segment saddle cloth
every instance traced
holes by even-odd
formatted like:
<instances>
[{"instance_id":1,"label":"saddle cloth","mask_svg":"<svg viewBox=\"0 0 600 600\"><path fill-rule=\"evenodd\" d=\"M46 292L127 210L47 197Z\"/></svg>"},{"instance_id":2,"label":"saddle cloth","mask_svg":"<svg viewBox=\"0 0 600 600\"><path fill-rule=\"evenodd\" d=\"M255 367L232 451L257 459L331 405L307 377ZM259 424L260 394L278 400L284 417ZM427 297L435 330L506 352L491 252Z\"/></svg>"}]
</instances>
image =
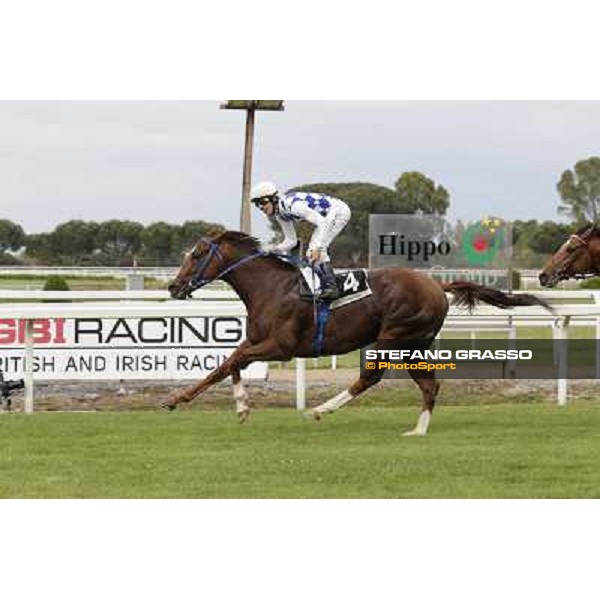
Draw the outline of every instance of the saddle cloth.
<instances>
[{"instance_id":1,"label":"saddle cloth","mask_svg":"<svg viewBox=\"0 0 600 600\"><path fill-rule=\"evenodd\" d=\"M341 296L330 304L330 308L334 309L359 300L373 294L369 285L367 272L364 268L355 270L343 271L335 274L337 286ZM312 300L315 293L319 294L321 287L321 282L319 277L315 272L314 276L310 267L304 267L300 269L301 275L300 280L300 295L302 299Z\"/></svg>"}]
</instances>

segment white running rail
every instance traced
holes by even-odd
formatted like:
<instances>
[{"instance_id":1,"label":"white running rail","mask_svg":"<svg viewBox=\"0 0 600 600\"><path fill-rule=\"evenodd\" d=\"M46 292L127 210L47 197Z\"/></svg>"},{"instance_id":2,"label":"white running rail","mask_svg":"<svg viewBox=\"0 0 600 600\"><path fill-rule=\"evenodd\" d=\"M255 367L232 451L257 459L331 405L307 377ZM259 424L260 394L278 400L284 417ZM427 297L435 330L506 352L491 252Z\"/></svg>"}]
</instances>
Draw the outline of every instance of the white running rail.
<instances>
[{"instance_id":1,"label":"white running rail","mask_svg":"<svg viewBox=\"0 0 600 600\"><path fill-rule=\"evenodd\" d=\"M86 318L155 317L218 316L245 316L246 312L243 304L232 290L203 290L195 293L193 301L166 301L169 297L167 291L82 291L56 292L29 290L0 290L0 319L20 319L26 321L25 382L25 412L33 412L33 349L32 320L43 318ZM441 335L450 330L471 331L473 336L480 331L508 331L510 337L516 337L516 326L539 327L551 327L555 338L564 339L568 337L570 325L594 326L596 339L600 339L600 292L583 290L573 291L542 291L535 294L549 301L579 300L578 303L553 303L554 315L539 306L529 307L518 307L510 311L505 311L481 304L472 315L452 307ZM297 359L297 408L305 407L305 391L304 359ZM565 377L557 380L557 398L559 406L567 403L568 382ZM597 376L600 376L600 356L596 356Z\"/></svg>"}]
</instances>

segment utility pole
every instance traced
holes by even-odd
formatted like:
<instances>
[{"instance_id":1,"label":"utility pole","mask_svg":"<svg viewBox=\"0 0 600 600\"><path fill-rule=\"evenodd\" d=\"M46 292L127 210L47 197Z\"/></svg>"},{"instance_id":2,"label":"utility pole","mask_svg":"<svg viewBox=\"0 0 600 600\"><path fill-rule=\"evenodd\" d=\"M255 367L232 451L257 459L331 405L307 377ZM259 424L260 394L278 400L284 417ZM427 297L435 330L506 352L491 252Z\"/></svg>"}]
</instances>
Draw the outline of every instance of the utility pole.
<instances>
[{"instance_id":1,"label":"utility pole","mask_svg":"<svg viewBox=\"0 0 600 600\"><path fill-rule=\"evenodd\" d=\"M221 109L242 110L246 110L246 122L242 190L242 199L240 215L240 230L245 233L251 234L251 217L249 199L252 175L253 142L254 136L255 114L256 110L283 111L284 107L282 100L230 100L220 106Z\"/></svg>"}]
</instances>

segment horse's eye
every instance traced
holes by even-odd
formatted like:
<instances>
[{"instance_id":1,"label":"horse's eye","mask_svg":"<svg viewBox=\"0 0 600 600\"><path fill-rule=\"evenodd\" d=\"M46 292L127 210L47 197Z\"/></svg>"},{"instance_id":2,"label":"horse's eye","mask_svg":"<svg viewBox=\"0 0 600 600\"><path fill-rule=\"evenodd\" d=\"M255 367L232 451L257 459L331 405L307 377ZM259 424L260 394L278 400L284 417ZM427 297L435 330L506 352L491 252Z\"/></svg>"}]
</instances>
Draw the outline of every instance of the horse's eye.
<instances>
[{"instance_id":1,"label":"horse's eye","mask_svg":"<svg viewBox=\"0 0 600 600\"><path fill-rule=\"evenodd\" d=\"M576 250L578 246L575 244L569 244L567 247L567 252L570 253L571 253Z\"/></svg>"}]
</instances>

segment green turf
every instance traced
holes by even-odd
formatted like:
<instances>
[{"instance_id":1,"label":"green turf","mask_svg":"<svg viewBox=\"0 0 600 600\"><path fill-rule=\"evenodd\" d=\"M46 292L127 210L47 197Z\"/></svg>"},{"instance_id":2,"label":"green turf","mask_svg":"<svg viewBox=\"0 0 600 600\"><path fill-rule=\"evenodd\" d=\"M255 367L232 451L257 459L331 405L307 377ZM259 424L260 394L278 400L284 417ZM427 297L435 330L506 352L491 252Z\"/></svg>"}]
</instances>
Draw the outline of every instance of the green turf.
<instances>
[{"instance_id":1,"label":"green turf","mask_svg":"<svg viewBox=\"0 0 600 600\"><path fill-rule=\"evenodd\" d=\"M407 439L399 435L416 421L416 407L353 407L342 410L318 423L303 420L293 409L257 410L250 424L239 426L230 411L137 412L7 414L0 415L0 497L199 498L313 498L596 497L600 497L600 406L588 402L561 408L547 404L442 407L435 413L429 437Z\"/></svg>"},{"instance_id":2,"label":"green turf","mask_svg":"<svg viewBox=\"0 0 600 600\"><path fill-rule=\"evenodd\" d=\"M101 277L77 276L73 275L64 277L71 291L101 290L125 290L126 286L126 278L122 277L113 277L109 276ZM42 290L47 277L35 275L4 275L0 274L0 289L35 290ZM144 277L144 289L149 290L167 290L168 281L161 278ZM218 290L227 289L226 285L219 281L209 284L206 289L211 289Z\"/></svg>"},{"instance_id":3,"label":"green turf","mask_svg":"<svg viewBox=\"0 0 600 600\"><path fill-rule=\"evenodd\" d=\"M112 277L102 277L92 278L65 276L64 278L70 290L74 291L79 290L124 290L125 286L126 280ZM42 289L47 278L38 276L0 276L0 289L19 289L40 290Z\"/></svg>"}]
</instances>

